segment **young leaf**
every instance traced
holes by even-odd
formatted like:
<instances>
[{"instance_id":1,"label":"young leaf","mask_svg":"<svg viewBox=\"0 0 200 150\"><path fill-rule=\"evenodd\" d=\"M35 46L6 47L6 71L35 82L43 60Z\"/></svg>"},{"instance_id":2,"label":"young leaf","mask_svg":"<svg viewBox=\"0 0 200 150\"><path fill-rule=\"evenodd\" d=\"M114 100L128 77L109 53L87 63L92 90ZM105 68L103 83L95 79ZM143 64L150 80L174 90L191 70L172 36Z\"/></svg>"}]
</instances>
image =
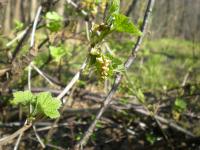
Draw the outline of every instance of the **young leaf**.
<instances>
[{"instance_id":1,"label":"young leaf","mask_svg":"<svg viewBox=\"0 0 200 150\"><path fill-rule=\"evenodd\" d=\"M109 69L113 72L121 72L125 71L124 65L122 61L121 59L120 61L120 59L109 54L107 54L106 57L108 57L112 63L111 62L111 67L113 67ZM111 72L110 74L112 74Z\"/></svg>"},{"instance_id":2,"label":"young leaf","mask_svg":"<svg viewBox=\"0 0 200 150\"><path fill-rule=\"evenodd\" d=\"M47 25L46 25L48 29L52 32L56 32L61 29L62 25L62 22L61 22L63 19L58 13L54 12L47 12L46 16L45 17L47 21Z\"/></svg>"},{"instance_id":3,"label":"young leaf","mask_svg":"<svg viewBox=\"0 0 200 150\"><path fill-rule=\"evenodd\" d=\"M47 116L53 119L54 118L56 118L60 116L59 112L58 111L59 107L60 109L61 104L62 103L58 100L52 97L50 93L46 92L41 92L43 93L39 93L37 96L37 104L38 110L36 111L42 112Z\"/></svg>"},{"instance_id":4,"label":"young leaf","mask_svg":"<svg viewBox=\"0 0 200 150\"><path fill-rule=\"evenodd\" d=\"M47 19L55 21L61 21L62 19L62 17L57 13L53 11L51 12L47 12L46 17L45 15L46 19Z\"/></svg>"},{"instance_id":5,"label":"young leaf","mask_svg":"<svg viewBox=\"0 0 200 150\"><path fill-rule=\"evenodd\" d=\"M34 102L34 95L31 95L33 94L29 91L23 91L25 92L21 91L18 91L20 92L16 92L12 95L14 95L14 99L10 102L14 105L19 105L17 104L27 105L33 102Z\"/></svg>"},{"instance_id":6,"label":"young leaf","mask_svg":"<svg viewBox=\"0 0 200 150\"><path fill-rule=\"evenodd\" d=\"M15 25L15 30L18 31L22 30L24 27L24 26L23 22L19 21L20 20L16 20L14 21Z\"/></svg>"},{"instance_id":7,"label":"young leaf","mask_svg":"<svg viewBox=\"0 0 200 150\"><path fill-rule=\"evenodd\" d=\"M157 139L157 138L154 134L150 133L148 134L146 134L146 139L151 145L155 143Z\"/></svg>"},{"instance_id":8,"label":"young leaf","mask_svg":"<svg viewBox=\"0 0 200 150\"><path fill-rule=\"evenodd\" d=\"M178 112L182 112L186 110L187 106L186 102L184 100L180 99L176 99L175 104L174 103L175 108Z\"/></svg>"},{"instance_id":9,"label":"young leaf","mask_svg":"<svg viewBox=\"0 0 200 150\"><path fill-rule=\"evenodd\" d=\"M120 14L114 14L113 22L111 30L113 30L119 32L124 32L132 34L136 36L140 36L142 34L141 32L133 23L127 16Z\"/></svg>"},{"instance_id":10,"label":"young leaf","mask_svg":"<svg viewBox=\"0 0 200 150\"><path fill-rule=\"evenodd\" d=\"M57 61L59 61L61 58L62 57L66 54L65 51L64 47L62 46L57 47L53 46L50 46L49 48L51 56Z\"/></svg>"},{"instance_id":11,"label":"young leaf","mask_svg":"<svg viewBox=\"0 0 200 150\"><path fill-rule=\"evenodd\" d=\"M108 15L109 17L113 15L114 14L119 14L120 6L120 0L110 0L108 7L109 7Z\"/></svg>"},{"instance_id":12,"label":"young leaf","mask_svg":"<svg viewBox=\"0 0 200 150\"><path fill-rule=\"evenodd\" d=\"M120 0L110 0L108 5L109 11L108 9L108 14L106 18L106 23L110 25L112 24L113 16L115 14L119 14L120 8Z\"/></svg>"}]
</instances>

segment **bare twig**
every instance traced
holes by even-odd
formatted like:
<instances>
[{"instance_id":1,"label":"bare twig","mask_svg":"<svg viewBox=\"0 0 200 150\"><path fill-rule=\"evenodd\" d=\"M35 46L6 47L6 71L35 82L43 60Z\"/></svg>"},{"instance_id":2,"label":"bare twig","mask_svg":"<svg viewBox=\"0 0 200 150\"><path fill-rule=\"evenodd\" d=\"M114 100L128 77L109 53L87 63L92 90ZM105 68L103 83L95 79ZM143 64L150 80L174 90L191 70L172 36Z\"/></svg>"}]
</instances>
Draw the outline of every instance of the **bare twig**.
<instances>
[{"instance_id":1,"label":"bare twig","mask_svg":"<svg viewBox=\"0 0 200 150\"><path fill-rule=\"evenodd\" d=\"M25 29L14 38L14 39L5 45L8 47L9 47L18 40L23 38L23 36L27 33L28 29L32 26L27 26L29 27L25 27L27 28Z\"/></svg>"},{"instance_id":2,"label":"bare twig","mask_svg":"<svg viewBox=\"0 0 200 150\"><path fill-rule=\"evenodd\" d=\"M0 139L0 146L3 145L9 144L8 143L13 141L13 139L14 139L18 136L23 133L27 130L33 125L31 124L27 124L29 125L26 125L21 128L9 136L8 136L4 138Z\"/></svg>"},{"instance_id":3,"label":"bare twig","mask_svg":"<svg viewBox=\"0 0 200 150\"><path fill-rule=\"evenodd\" d=\"M195 135L189 131L179 126L171 121L168 120L164 118L157 115L155 115L155 118L164 124L165 124L174 129L176 129L176 130L185 134L192 137L195 137ZM144 115L150 116L150 113L149 113L143 109L136 109L133 111L135 111Z\"/></svg>"},{"instance_id":4,"label":"bare twig","mask_svg":"<svg viewBox=\"0 0 200 150\"><path fill-rule=\"evenodd\" d=\"M190 71L188 71L184 77L183 81L181 85L182 87L185 86L187 81L190 74Z\"/></svg>"},{"instance_id":5,"label":"bare twig","mask_svg":"<svg viewBox=\"0 0 200 150\"><path fill-rule=\"evenodd\" d=\"M21 133L20 134L14 147L14 150L17 150L20 143L21 139L23 135L23 132Z\"/></svg>"},{"instance_id":6,"label":"bare twig","mask_svg":"<svg viewBox=\"0 0 200 150\"><path fill-rule=\"evenodd\" d=\"M112 87L112 88L105 99L104 103L97 115L95 119L88 129L85 133L83 137L80 142L75 145L75 149L79 149L86 145L89 138L92 134L95 128L97 123L101 117L102 115L109 105L111 103L113 95L114 95L120 83L122 78L122 74L118 73L116 76L115 81ZM143 40L144 36L146 30L150 15L154 5L155 0L149 0L148 3L147 7L143 21L143 24L141 30L143 34L141 35L143 36L138 37L137 41L132 51L132 55L128 58L125 64L125 68L129 68L135 59L138 51Z\"/></svg>"},{"instance_id":7,"label":"bare twig","mask_svg":"<svg viewBox=\"0 0 200 150\"><path fill-rule=\"evenodd\" d=\"M46 144L46 146L52 149L61 150L65 150L65 149L59 146L58 146L51 144ZM38 142L38 140L30 136L29 135L29 139L34 140L32 141Z\"/></svg>"},{"instance_id":8,"label":"bare twig","mask_svg":"<svg viewBox=\"0 0 200 150\"><path fill-rule=\"evenodd\" d=\"M67 86L65 88L57 97L59 99L63 98L69 91L72 87L79 79L80 76L82 72L85 68L87 64L88 58L86 58L86 59L82 65L80 69L75 75L69 83L68 85L67 83Z\"/></svg>"},{"instance_id":9,"label":"bare twig","mask_svg":"<svg viewBox=\"0 0 200 150\"><path fill-rule=\"evenodd\" d=\"M127 15L128 17L135 8L137 4L138 0L133 0L126 13L126 17Z\"/></svg>"},{"instance_id":10,"label":"bare twig","mask_svg":"<svg viewBox=\"0 0 200 150\"><path fill-rule=\"evenodd\" d=\"M34 21L33 26L31 37L31 40L30 47L33 47L35 42L35 33L37 25L39 20L39 16L40 16L42 10L42 6L38 6L40 7L38 8L36 16Z\"/></svg>"},{"instance_id":11,"label":"bare twig","mask_svg":"<svg viewBox=\"0 0 200 150\"><path fill-rule=\"evenodd\" d=\"M66 0L67 3L71 5L75 8L77 9L78 7L78 5L74 2L71 0ZM81 13L85 16L89 15L88 14L85 10L81 10Z\"/></svg>"},{"instance_id":12,"label":"bare twig","mask_svg":"<svg viewBox=\"0 0 200 150\"><path fill-rule=\"evenodd\" d=\"M55 85L52 81L47 78L49 77L46 77L44 73L37 67L32 63L30 63L30 66L34 68L47 82L51 85Z\"/></svg>"},{"instance_id":13,"label":"bare twig","mask_svg":"<svg viewBox=\"0 0 200 150\"><path fill-rule=\"evenodd\" d=\"M38 133L37 134L37 130L34 124L33 126L33 130L35 134L37 139L42 147L43 148L45 148L46 147L42 140L41 139Z\"/></svg>"}]
</instances>

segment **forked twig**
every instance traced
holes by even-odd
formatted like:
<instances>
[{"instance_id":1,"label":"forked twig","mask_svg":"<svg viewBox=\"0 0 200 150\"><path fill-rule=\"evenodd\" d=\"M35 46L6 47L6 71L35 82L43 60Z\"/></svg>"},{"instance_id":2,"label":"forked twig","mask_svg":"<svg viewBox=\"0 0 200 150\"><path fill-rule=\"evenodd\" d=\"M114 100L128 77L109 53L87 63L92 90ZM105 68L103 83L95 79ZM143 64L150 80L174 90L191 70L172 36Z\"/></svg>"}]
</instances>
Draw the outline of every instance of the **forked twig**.
<instances>
[{"instance_id":1,"label":"forked twig","mask_svg":"<svg viewBox=\"0 0 200 150\"><path fill-rule=\"evenodd\" d=\"M0 146L8 144L8 143L13 141L13 139L14 139L18 136L23 133L27 130L33 125L31 124L27 124L29 125L26 125L21 128L9 136L4 138L0 139Z\"/></svg>"}]
</instances>

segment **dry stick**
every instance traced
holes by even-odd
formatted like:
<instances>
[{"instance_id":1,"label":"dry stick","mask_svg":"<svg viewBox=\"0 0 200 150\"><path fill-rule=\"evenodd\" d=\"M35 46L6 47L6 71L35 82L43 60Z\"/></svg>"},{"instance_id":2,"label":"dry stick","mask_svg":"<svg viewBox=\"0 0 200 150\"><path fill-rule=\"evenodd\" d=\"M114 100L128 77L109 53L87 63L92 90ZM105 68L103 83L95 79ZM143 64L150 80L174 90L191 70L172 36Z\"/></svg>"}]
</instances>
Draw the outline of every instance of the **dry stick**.
<instances>
[{"instance_id":1,"label":"dry stick","mask_svg":"<svg viewBox=\"0 0 200 150\"><path fill-rule=\"evenodd\" d=\"M13 40L6 44L6 47L9 47L18 40L22 39L25 34L26 34L28 30L31 26L31 25L28 27L16 36L17 37L13 39Z\"/></svg>"},{"instance_id":2,"label":"dry stick","mask_svg":"<svg viewBox=\"0 0 200 150\"><path fill-rule=\"evenodd\" d=\"M115 93L120 83L122 78L122 74L118 73L117 75L116 73L116 77L113 85L112 88L105 99L104 103L100 110L95 119L88 129L85 133L83 137L80 142L75 145L75 149L79 149L83 147L83 146L87 144L88 140L93 132L97 123L101 117L104 112L107 108L112 100L112 97ZM128 69L134 61L136 57L136 55L138 51L143 40L144 36L146 30L150 15L152 11L154 4L155 0L149 0L148 3L147 7L143 21L143 24L141 30L143 34L139 37L138 38L136 43L132 51L132 55L128 58L125 64L125 68Z\"/></svg>"},{"instance_id":3,"label":"dry stick","mask_svg":"<svg viewBox=\"0 0 200 150\"><path fill-rule=\"evenodd\" d=\"M46 77L44 73L37 67L32 63L30 63L30 66L36 70L50 85L56 85L47 77Z\"/></svg>"},{"instance_id":4,"label":"dry stick","mask_svg":"<svg viewBox=\"0 0 200 150\"><path fill-rule=\"evenodd\" d=\"M78 7L78 5L74 2L71 0L66 0L67 3L72 5L73 7L77 9ZM82 10L81 9L81 13L85 16L89 15L88 14L86 11Z\"/></svg>"},{"instance_id":5,"label":"dry stick","mask_svg":"<svg viewBox=\"0 0 200 150\"><path fill-rule=\"evenodd\" d=\"M33 125L33 129L34 133L36 136L36 137L43 149L46 147L42 140L41 139L38 133L37 134L37 130L35 126L36 125Z\"/></svg>"},{"instance_id":6,"label":"dry stick","mask_svg":"<svg viewBox=\"0 0 200 150\"><path fill-rule=\"evenodd\" d=\"M156 119L164 124L165 124L174 129L176 129L176 130L185 134L192 137L195 137L195 135L189 131L179 126L171 121L157 115L154 116L155 118ZM143 109L137 109L137 108L133 110L139 113L144 115L148 116L152 115L147 111L146 111Z\"/></svg>"},{"instance_id":7,"label":"dry stick","mask_svg":"<svg viewBox=\"0 0 200 150\"><path fill-rule=\"evenodd\" d=\"M52 144L46 144L46 146L52 148L50 149L63 150L67 150L63 148ZM38 140L30 136L28 138L36 142L38 142Z\"/></svg>"},{"instance_id":8,"label":"dry stick","mask_svg":"<svg viewBox=\"0 0 200 150\"><path fill-rule=\"evenodd\" d=\"M28 25L30 26L26 27L26 29L25 29L20 33L16 36L17 37L13 39L13 40L6 44L7 47L11 46L12 44L18 40L23 38L23 37L27 32L32 25ZM34 38L34 34L33 33L32 38ZM37 14L38 12L37 16L40 12L38 11ZM37 22L38 22L38 21L37 20Z\"/></svg>"},{"instance_id":9,"label":"dry stick","mask_svg":"<svg viewBox=\"0 0 200 150\"><path fill-rule=\"evenodd\" d=\"M34 45L35 41L35 33L39 18L40 15L42 10L42 6L39 6L36 16L34 21L33 26L31 37L31 41L30 45L31 49Z\"/></svg>"},{"instance_id":10,"label":"dry stick","mask_svg":"<svg viewBox=\"0 0 200 150\"><path fill-rule=\"evenodd\" d=\"M27 130L33 125L31 124L27 124L29 125L26 125L21 128L9 136L4 138L0 139L0 146L5 145L11 142L12 142L12 140L18 136L22 133L23 133Z\"/></svg>"}]
</instances>

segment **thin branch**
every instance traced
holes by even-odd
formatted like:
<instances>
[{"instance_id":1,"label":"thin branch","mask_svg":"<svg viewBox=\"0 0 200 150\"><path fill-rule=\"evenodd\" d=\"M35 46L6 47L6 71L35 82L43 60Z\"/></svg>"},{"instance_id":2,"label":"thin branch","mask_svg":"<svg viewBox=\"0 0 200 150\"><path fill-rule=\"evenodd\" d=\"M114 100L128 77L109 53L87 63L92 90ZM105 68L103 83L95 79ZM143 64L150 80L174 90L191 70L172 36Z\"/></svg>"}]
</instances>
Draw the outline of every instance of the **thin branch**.
<instances>
[{"instance_id":1,"label":"thin branch","mask_svg":"<svg viewBox=\"0 0 200 150\"><path fill-rule=\"evenodd\" d=\"M38 8L36 16L34 21L32 30L31 39L30 47L33 47L34 46L35 38L35 33L37 25L39 20L39 16L40 16L42 10L42 6L38 6L40 7Z\"/></svg>"},{"instance_id":2,"label":"thin branch","mask_svg":"<svg viewBox=\"0 0 200 150\"><path fill-rule=\"evenodd\" d=\"M44 73L37 67L32 63L29 65L34 68L47 82L51 85L55 85L52 81L47 78L49 77L46 77Z\"/></svg>"},{"instance_id":3,"label":"thin branch","mask_svg":"<svg viewBox=\"0 0 200 150\"><path fill-rule=\"evenodd\" d=\"M126 16L129 16L131 13L135 8L137 4L138 0L133 0L130 6L129 7L127 13L126 11Z\"/></svg>"},{"instance_id":4,"label":"thin branch","mask_svg":"<svg viewBox=\"0 0 200 150\"><path fill-rule=\"evenodd\" d=\"M27 32L28 30L31 26L30 26L25 29L14 38L13 40L6 44L6 47L9 47L18 40L22 39Z\"/></svg>"},{"instance_id":5,"label":"thin branch","mask_svg":"<svg viewBox=\"0 0 200 150\"><path fill-rule=\"evenodd\" d=\"M179 126L171 121L157 115L155 115L155 119L156 119L163 123L164 124L165 124L172 128L177 130L178 131L183 133L191 137L195 137L195 135L189 131ZM137 109L133 110L141 114L149 116L152 115L143 109L139 109L135 108Z\"/></svg>"},{"instance_id":6,"label":"thin branch","mask_svg":"<svg viewBox=\"0 0 200 150\"><path fill-rule=\"evenodd\" d=\"M0 146L5 145L13 141L13 139L14 139L18 136L23 133L27 130L33 125L31 124L27 124L29 125L26 125L21 128L9 136L5 137L1 139L0 140Z\"/></svg>"},{"instance_id":7,"label":"thin branch","mask_svg":"<svg viewBox=\"0 0 200 150\"><path fill-rule=\"evenodd\" d=\"M89 26L88 21L85 22L86 32L87 40L90 41Z\"/></svg>"},{"instance_id":8,"label":"thin branch","mask_svg":"<svg viewBox=\"0 0 200 150\"><path fill-rule=\"evenodd\" d=\"M97 115L95 119L88 129L85 133L83 137L80 142L75 145L75 149L79 149L83 147L83 146L87 144L88 140L92 134L95 128L97 123L101 117L102 115L109 105L111 103L113 95L114 95L120 83L122 78L122 74L118 73L116 76L115 81L112 87L112 88L105 99L104 103ZM155 0L149 0L148 3L147 7L143 21L143 26L142 24L141 32L143 33L142 36L138 37L136 44L133 49L132 51L132 55L128 58L125 64L125 68L129 68L135 59L138 51L143 40L144 36L150 16L151 13L154 5Z\"/></svg>"},{"instance_id":9,"label":"thin branch","mask_svg":"<svg viewBox=\"0 0 200 150\"><path fill-rule=\"evenodd\" d=\"M33 126L33 130L35 134L37 139L41 145L43 149L46 147L45 145L41 139L38 133L37 134L37 130L34 124Z\"/></svg>"},{"instance_id":10,"label":"thin branch","mask_svg":"<svg viewBox=\"0 0 200 150\"><path fill-rule=\"evenodd\" d=\"M75 75L65 88L57 97L59 99L63 98L69 91L72 87L79 79L80 76L82 72L85 68L87 64L88 58L86 58L86 59L82 65L80 69Z\"/></svg>"},{"instance_id":11,"label":"thin branch","mask_svg":"<svg viewBox=\"0 0 200 150\"><path fill-rule=\"evenodd\" d=\"M51 144L46 144L46 146L52 149L61 150L66 150L64 148ZM38 142L38 140L30 136L28 138L36 142Z\"/></svg>"},{"instance_id":12,"label":"thin branch","mask_svg":"<svg viewBox=\"0 0 200 150\"><path fill-rule=\"evenodd\" d=\"M21 133L20 134L14 147L14 150L17 150L19 146L21 139L23 135L23 132Z\"/></svg>"},{"instance_id":13,"label":"thin branch","mask_svg":"<svg viewBox=\"0 0 200 150\"><path fill-rule=\"evenodd\" d=\"M67 3L72 5L74 8L78 9L78 5L76 3L71 0L66 0ZM81 12L84 16L88 16L88 14L85 10L81 10Z\"/></svg>"}]
</instances>

